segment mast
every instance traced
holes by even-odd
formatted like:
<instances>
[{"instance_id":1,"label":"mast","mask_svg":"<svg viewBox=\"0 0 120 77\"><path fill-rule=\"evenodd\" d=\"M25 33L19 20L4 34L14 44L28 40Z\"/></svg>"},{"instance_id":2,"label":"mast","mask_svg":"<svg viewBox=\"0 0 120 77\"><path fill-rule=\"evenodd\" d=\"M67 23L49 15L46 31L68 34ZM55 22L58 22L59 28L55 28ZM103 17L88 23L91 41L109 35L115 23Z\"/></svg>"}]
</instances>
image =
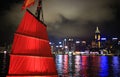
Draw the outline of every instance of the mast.
<instances>
[{"instance_id":1,"label":"mast","mask_svg":"<svg viewBox=\"0 0 120 77\"><path fill-rule=\"evenodd\" d=\"M43 13L42 4L42 0L38 0L38 4L37 9L35 14L37 19L43 21L44 23Z\"/></svg>"}]
</instances>

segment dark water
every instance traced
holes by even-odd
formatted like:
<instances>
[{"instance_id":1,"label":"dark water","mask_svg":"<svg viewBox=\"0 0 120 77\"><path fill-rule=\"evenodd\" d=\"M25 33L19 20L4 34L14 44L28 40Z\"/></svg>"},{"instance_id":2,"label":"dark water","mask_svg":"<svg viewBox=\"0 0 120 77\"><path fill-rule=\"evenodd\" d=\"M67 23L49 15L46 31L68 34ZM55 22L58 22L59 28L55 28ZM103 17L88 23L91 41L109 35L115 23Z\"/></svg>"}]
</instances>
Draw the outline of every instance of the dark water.
<instances>
[{"instance_id":1,"label":"dark water","mask_svg":"<svg viewBox=\"0 0 120 77\"><path fill-rule=\"evenodd\" d=\"M8 54L0 53L0 77L5 77L8 71L9 63L9 55Z\"/></svg>"},{"instance_id":2,"label":"dark water","mask_svg":"<svg viewBox=\"0 0 120 77\"><path fill-rule=\"evenodd\" d=\"M55 58L57 69L60 77L120 77L120 56L85 56L75 55L77 56L69 55L70 56L66 55L56 55ZM9 60L9 56L5 54L0 54L0 77L5 77L6 73L7 75Z\"/></svg>"}]
</instances>

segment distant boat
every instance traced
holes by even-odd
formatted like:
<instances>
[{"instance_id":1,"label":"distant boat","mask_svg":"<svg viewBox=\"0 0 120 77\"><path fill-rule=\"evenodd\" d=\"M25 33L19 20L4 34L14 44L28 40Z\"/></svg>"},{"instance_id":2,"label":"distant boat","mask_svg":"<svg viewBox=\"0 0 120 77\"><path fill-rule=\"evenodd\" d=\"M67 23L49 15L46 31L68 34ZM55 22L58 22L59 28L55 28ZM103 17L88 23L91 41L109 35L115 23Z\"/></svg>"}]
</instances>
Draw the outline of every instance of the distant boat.
<instances>
[{"instance_id":1,"label":"distant boat","mask_svg":"<svg viewBox=\"0 0 120 77\"><path fill-rule=\"evenodd\" d=\"M9 69L7 77L58 77L58 76L54 59L52 54L51 53L50 45L49 44L48 35L46 30L46 26L43 22L38 19L28 10L27 10L17 30L15 34L13 43L11 51L12 51L10 55L10 62Z\"/></svg>"}]
</instances>

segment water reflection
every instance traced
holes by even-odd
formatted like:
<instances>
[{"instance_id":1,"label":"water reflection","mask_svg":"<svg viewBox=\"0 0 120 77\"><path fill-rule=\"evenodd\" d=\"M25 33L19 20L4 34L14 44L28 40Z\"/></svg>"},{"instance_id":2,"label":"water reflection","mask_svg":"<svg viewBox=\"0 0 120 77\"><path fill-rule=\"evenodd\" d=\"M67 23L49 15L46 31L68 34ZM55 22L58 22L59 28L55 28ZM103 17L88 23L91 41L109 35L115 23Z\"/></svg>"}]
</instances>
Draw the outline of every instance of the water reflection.
<instances>
[{"instance_id":1,"label":"water reflection","mask_svg":"<svg viewBox=\"0 0 120 77\"><path fill-rule=\"evenodd\" d=\"M120 77L120 57L117 56L113 57L113 61L112 59L113 65L113 73L114 77Z\"/></svg>"},{"instance_id":2,"label":"water reflection","mask_svg":"<svg viewBox=\"0 0 120 77\"><path fill-rule=\"evenodd\" d=\"M118 56L85 56L75 55L77 56L69 55L56 55L56 59L57 69L60 77L120 77L120 57Z\"/></svg>"},{"instance_id":3,"label":"water reflection","mask_svg":"<svg viewBox=\"0 0 120 77\"><path fill-rule=\"evenodd\" d=\"M75 55L77 56L71 55L56 55L55 58L57 69L58 73L60 77L120 77L120 56L85 56ZM1 55L0 53L0 77L5 77L6 73L7 75L9 60L9 56L5 54L3 54Z\"/></svg>"},{"instance_id":4,"label":"water reflection","mask_svg":"<svg viewBox=\"0 0 120 77\"><path fill-rule=\"evenodd\" d=\"M109 71L108 58L107 56L101 56L100 65L100 74L99 72L100 77L107 77L109 75Z\"/></svg>"},{"instance_id":5,"label":"water reflection","mask_svg":"<svg viewBox=\"0 0 120 77\"><path fill-rule=\"evenodd\" d=\"M64 65L63 63L64 67L63 66L64 71L63 69L64 74L67 74L68 72L68 55L63 55L64 59L63 61Z\"/></svg>"},{"instance_id":6,"label":"water reflection","mask_svg":"<svg viewBox=\"0 0 120 77\"><path fill-rule=\"evenodd\" d=\"M59 73L59 75L61 75L65 72L63 72L63 65L64 67L63 63L64 65L63 59L64 61L63 55L57 55L56 58L56 62L57 70ZM66 66L66 68L67 68L67 67Z\"/></svg>"},{"instance_id":7,"label":"water reflection","mask_svg":"<svg viewBox=\"0 0 120 77\"><path fill-rule=\"evenodd\" d=\"M3 53L0 53L0 77L5 77L6 73L7 75L8 70L9 58L8 54L4 53L6 54Z\"/></svg>"},{"instance_id":8,"label":"water reflection","mask_svg":"<svg viewBox=\"0 0 120 77\"><path fill-rule=\"evenodd\" d=\"M80 76L81 68L82 70L81 63L82 63L81 56L77 56L79 55L75 56L75 72L74 76Z\"/></svg>"}]
</instances>

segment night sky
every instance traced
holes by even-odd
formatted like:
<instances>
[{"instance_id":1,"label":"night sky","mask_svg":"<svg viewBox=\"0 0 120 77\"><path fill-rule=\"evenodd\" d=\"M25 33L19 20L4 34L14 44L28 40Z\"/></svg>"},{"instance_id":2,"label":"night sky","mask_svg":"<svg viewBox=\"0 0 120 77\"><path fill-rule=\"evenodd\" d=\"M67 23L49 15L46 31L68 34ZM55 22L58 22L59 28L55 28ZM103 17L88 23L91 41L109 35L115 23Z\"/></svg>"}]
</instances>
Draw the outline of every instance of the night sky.
<instances>
[{"instance_id":1,"label":"night sky","mask_svg":"<svg viewBox=\"0 0 120 77\"><path fill-rule=\"evenodd\" d=\"M54 40L66 37L77 37L81 39L82 40L87 40L93 38L94 38L94 34L96 27L97 26L98 26L101 32L102 37L120 37L120 32L119 28L120 24L120 0L43 0L43 10L45 23L46 23L48 27L47 27L50 40ZM22 18L25 11L21 11L21 8L24 0L0 0L0 45L3 45L12 43L14 34ZM33 13L35 13L36 7L37 4L35 2L35 5L30 7L29 10Z\"/></svg>"}]
</instances>

